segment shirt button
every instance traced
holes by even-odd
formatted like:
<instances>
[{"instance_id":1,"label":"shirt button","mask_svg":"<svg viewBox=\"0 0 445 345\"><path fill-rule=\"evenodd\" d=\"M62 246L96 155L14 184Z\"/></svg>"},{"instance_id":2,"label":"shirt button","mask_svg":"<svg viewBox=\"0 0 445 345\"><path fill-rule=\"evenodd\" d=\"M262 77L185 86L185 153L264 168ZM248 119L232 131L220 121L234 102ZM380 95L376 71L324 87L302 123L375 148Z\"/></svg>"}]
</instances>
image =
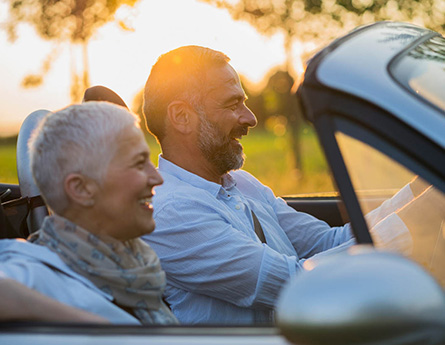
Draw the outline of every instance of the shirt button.
<instances>
[{"instance_id":1,"label":"shirt button","mask_svg":"<svg viewBox=\"0 0 445 345\"><path fill-rule=\"evenodd\" d=\"M241 208L241 206L239 204L234 207L238 210L242 209Z\"/></svg>"}]
</instances>

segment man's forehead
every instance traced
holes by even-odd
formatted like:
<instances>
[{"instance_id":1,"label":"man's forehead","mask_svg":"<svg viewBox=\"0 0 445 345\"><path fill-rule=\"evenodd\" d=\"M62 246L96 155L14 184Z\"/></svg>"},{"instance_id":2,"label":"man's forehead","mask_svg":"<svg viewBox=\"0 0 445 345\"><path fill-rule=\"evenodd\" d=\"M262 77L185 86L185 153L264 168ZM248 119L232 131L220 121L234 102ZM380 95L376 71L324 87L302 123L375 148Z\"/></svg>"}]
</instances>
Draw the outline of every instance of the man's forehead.
<instances>
[{"instance_id":1,"label":"man's forehead","mask_svg":"<svg viewBox=\"0 0 445 345\"><path fill-rule=\"evenodd\" d=\"M224 88L235 87L239 86L241 88L239 76L238 75L231 65L228 64L221 67L212 68L207 72L206 89L207 92L210 93L213 91L219 91Z\"/></svg>"}]
</instances>

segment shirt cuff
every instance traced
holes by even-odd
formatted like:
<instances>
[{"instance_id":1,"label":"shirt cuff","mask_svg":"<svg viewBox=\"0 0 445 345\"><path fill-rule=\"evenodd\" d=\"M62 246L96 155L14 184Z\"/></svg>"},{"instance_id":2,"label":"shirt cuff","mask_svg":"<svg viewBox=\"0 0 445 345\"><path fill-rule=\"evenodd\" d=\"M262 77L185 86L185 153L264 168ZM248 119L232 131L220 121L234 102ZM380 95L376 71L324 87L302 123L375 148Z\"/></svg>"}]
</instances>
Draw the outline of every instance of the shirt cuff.
<instances>
[{"instance_id":1,"label":"shirt cuff","mask_svg":"<svg viewBox=\"0 0 445 345\"><path fill-rule=\"evenodd\" d=\"M401 208L414 199L414 196L410 187L408 183L393 196L389 199L385 201L378 207L374 210L370 212L366 215L366 219L369 227L371 228L381 221L385 219L387 216Z\"/></svg>"},{"instance_id":2,"label":"shirt cuff","mask_svg":"<svg viewBox=\"0 0 445 345\"><path fill-rule=\"evenodd\" d=\"M376 248L400 253L404 255L411 255L413 248L413 241L409 230L401 219L396 213L392 213L380 222L370 230L375 244Z\"/></svg>"},{"instance_id":3,"label":"shirt cuff","mask_svg":"<svg viewBox=\"0 0 445 345\"><path fill-rule=\"evenodd\" d=\"M284 284L300 270L301 266L298 261L298 258L294 256L286 256L278 253L269 248L267 248L263 257L263 261L261 266L260 275L255 293L256 297L253 305L262 306L269 308L274 308L275 303L279 293Z\"/></svg>"}]
</instances>

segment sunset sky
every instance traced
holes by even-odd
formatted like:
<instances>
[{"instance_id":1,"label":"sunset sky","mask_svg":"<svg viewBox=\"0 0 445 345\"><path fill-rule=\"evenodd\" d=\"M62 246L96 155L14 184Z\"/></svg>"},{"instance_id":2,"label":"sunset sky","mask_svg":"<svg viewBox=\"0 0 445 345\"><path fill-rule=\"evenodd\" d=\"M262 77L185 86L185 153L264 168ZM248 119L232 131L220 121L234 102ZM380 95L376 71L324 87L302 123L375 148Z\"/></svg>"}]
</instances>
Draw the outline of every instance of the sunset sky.
<instances>
[{"instance_id":1,"label":"sunset sky","mask_svg":"<svg viewBox=\"0 0 445 345\"><path fill-rule=\"evenodd\" d=\"M119 10L117 14L121 18L129 18L134 32L124 32L114 23L108 24L100 29L90 42L89 51L90 76L92 85L101 84L109 87L118 93L131 106L134 96L144 85L150 70L159 55L179 46L193 44L205 46L222 51L231 58L231 63L237 71L255 83L260 82L269 69L284 63L283 37L279 34L269 37L260 36L248 23L233 21L227 12L194 0L142 0L135 8ZM54 47L54 43L41 40L28 25L21 25L19 32L19 39L13 44L9 43L5 32L0 30L0 135L8 135L17 132L19 126L28 113L38 109L56 110L69 104L70 64L70 46L66 44L60 46L59 55L45 81L44 85L35 89L24 89L19 85L26 74L38 72L43 60ZM7 11L6 5L0 0L0 23L5 20ZM295 61L299 60L297 44Z\"/></svg>"}]
</instances>

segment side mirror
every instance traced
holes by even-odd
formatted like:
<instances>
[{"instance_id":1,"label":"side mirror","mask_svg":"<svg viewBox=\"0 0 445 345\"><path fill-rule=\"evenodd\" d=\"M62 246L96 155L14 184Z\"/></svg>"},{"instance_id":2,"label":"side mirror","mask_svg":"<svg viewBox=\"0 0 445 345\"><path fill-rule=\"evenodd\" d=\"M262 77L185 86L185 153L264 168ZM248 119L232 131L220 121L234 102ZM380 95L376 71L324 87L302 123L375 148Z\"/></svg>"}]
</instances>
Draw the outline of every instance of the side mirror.
<instances>
[{"instance_id":1,"label":"side mirror","mask_svg":"<svg viewBox=\"0 0 445 345\"><path fill-rule=\"evenodd\" d=\"M375 251L372 247L356 246L343 253L316 260L308 259L304 265L306 270L298 274L283 290L278 301L276 313L277 324L283 335L292 342L300 344L393 344L445 344L445 295L436 281L417 264L396 254Z\"/></svg>"}]
</instances>

